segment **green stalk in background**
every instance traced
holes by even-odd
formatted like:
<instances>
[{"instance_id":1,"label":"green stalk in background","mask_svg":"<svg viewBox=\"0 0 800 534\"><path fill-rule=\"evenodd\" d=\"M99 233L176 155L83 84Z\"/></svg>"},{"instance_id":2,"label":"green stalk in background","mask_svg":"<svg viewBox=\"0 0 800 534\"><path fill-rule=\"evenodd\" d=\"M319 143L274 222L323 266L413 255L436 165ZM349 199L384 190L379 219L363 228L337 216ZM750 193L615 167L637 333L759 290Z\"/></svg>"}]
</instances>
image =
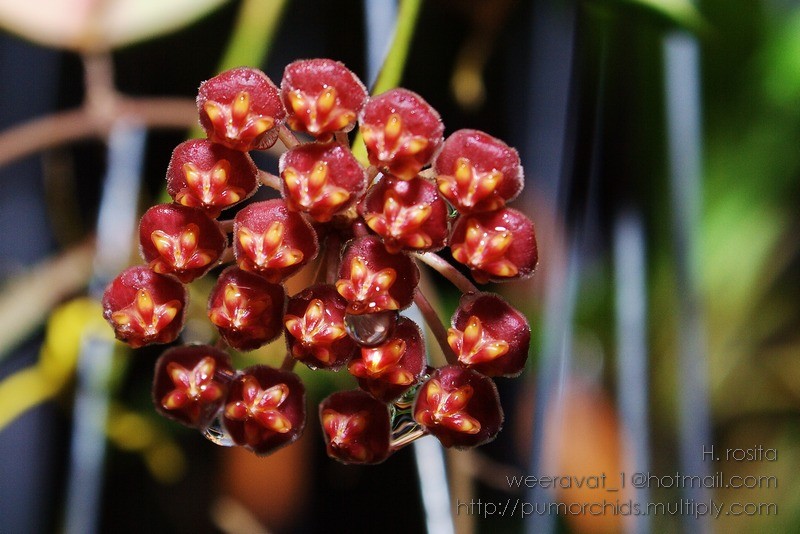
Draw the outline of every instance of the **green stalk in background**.
<instances>
[{"instance_id":1,"label":"green stalk in background","mask_svg":"<svg viewBox=\"0 0 800 534\"><path fill-rule=\"evenodd\" d=\"M399 7L395 32L392 42L376 81L371 90L371 94L377 95L397 86L401 80L422 3L422 0L402 0ZM353 154L363 165L368 165L366 150L360 131L353 142Z\"/></svg>"},{"instance_id":2,"label":"green stalk in background","mask_svg":"<svg viewBox=\"0 0 800 534\"><path fill-rule=\"evenodd\" d=\"M215 74L233 68L241 66L262 66L268 56L284 12L289 0L243 0L238 13L230 39L226 47ZM204 133L197 123L189 133L188 138L204 137Z\"/></svg>"}]
</instances>

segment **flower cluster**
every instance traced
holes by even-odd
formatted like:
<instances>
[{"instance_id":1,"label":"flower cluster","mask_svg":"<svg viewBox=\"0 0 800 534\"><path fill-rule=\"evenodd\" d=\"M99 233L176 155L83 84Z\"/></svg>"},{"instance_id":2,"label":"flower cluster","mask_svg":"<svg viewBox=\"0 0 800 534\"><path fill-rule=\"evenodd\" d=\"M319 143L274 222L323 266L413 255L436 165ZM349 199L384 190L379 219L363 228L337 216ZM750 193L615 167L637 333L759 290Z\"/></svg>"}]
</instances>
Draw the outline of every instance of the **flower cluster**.
<instances>
[{"instance_id":1,"label":"flower cluster","mask_svg":"<svg viewBox=\"0 0 800 534\"><path fill-rule=\"evenodd\" d=\"M175 148L167 172L167 190L175 202L151 207L141 219L139 237L144 264L127 269L108 286L103 300L104 314L119 339L134 347L175 341L182 331L187 303L186 285L220 264L231 263L219 276L208 300L207 315L220 334L219 344L178 346L163 352L156 365L152 398L159 413L208 434L216 433L261 455L296 440L306 424L304 385L291 368L299 361L313 369L345 369L357 379L359 390L334 393L320 404L319 416L329 455L346 463L380 463L402 444L397 438L397 420L410 417L416 434L432 433L446 446L471 447L490 441L499 431L504 417L492 377L518 375L525 365L531 333L526 318L497 295L478 291L460 271L433 253L447 246L478 284L516 279L532 274L538 259L533 225L525 215L505 205L523 189L523 172L517 151L480 130L458 130L445 139L440 115L416 93L398 88L370 98L360 80L341 63L326 59L296 61L286 67L280 88L256 68L234 68L200 84L197 100L199 118L208 138L187 141ZM447 331L418 289L420 262L435 267L465 293ZM282 336L286 339L287 357L280 369L262 365L234 371L226 348L250 352ZM431 368L419 325L398 313L417 301L448 358L448 366ZM277 177L258 169L248 152L270 148L279 138L285 146ZM282 199L254 202L237 211L232 221L219 222L222 212L250 198L261 184L279 189ZM313 285L288 297L283 282L308 265L316 274ZM349 148L348 134L357 124L366 146L369 166L362 165Z\"/></svg>"}]
</instances>

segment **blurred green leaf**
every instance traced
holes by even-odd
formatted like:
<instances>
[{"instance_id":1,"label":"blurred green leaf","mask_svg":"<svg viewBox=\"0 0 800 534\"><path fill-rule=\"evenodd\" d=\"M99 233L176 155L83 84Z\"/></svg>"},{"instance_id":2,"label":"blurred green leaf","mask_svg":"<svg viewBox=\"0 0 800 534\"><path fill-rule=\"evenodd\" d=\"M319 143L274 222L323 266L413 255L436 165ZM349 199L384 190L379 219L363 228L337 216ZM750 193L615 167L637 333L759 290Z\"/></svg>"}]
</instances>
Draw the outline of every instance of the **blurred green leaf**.
<instances>
[{"instance_id":1,"label":"blurred green leaf","mask_svg":"<svg viewBox=\"0 0 800 534\"><path fill-rule=\"evenodd\" d=\"M374 85L371 89L371 94L377 95L395 87L400 83L406 64L409 51L421 8L422 0L403 0L399 7L394 35L391 45ZM363 137L359 129L353 144L353 154L363 164L368 164L366 148L363 142Z\"/></svg>"},{"instance_id":2,"label":"blurred green leaf","mask_svg":"<svg viewBox=\"0 0 800 534\"><path fill-rule=\"evenodd\" d=\"M791 15L782 19L766 43L762 57L762 68L764 79L764 88L767 95L774 103L785 106L796 107L800 100L800 9L796 9Z\"/></svg>"},{"instance_id":3,"label":"blurred green leaf","mask_svg":"<svg viewBox=\"0 0 800 534\"><path fill-rule=\"evenodd\" d=\"M257 66L262 65L268 56L270 47L274 40L288 0L244 0L241 5L231 38L227 45L224 56L217 69L222 71L241 66Z\"/></svg>"},{"instance_id":4,"label":"blurred green leaf","mask_svg":"<svg viewBox=\"0 0 800 534\"><path fill-rule=\"evenodd\" d=\"M245 66L257 67L264 64L280 25L285 8L289 0L243 0L239 9L233 31L217 68L217 72L222 72L236 67ZM204 136L204 131L198 122L188 134L188 138L198 138ZM162 200L168 203L169 199L165 189L162 193Z\"/></svg>"},{"instance_id":5,"label":"blurred green leaf","mask_svg":"<svg viewBox=\"0 0 800 534\"><path fill-rule=\"evenodd\" d=\"M702 16L696 8L693 3L688 0L622 0L632 3L641 5L646 8L650 9L688 29L699 29L705 26L705 22Z\"/></svg>"},{"instance_id":6,"label":"blurred green leaf","mask_svg":"<svg viewBox=\"0 0 800 534\"><path fill-rule=\"evenodd\" d=\"M621 5L629 5L641 8L688 30L701 33L708 32L709 26L705 19L692 2L688 0L604 0L602 3L610 7L615 7Z\"/></svg>"}]
</instances>

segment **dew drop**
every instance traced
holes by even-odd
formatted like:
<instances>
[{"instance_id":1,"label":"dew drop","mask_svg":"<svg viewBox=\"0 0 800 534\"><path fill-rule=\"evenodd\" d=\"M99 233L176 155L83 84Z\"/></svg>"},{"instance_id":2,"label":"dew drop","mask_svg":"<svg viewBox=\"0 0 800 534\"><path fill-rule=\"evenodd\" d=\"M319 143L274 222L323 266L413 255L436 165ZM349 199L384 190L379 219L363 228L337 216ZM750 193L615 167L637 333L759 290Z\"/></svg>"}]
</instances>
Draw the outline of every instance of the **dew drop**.
<instances>
[{"instance_id":1,"label":"dew drop","mask_svg":"<svg viewBox=\"0 0 800 534\"><path fill-rule=\"evenodd\" d=\"M399 448L408 445L425 434L424 430L415 420L413 416L413 402L421 384L421 382L411 388L392 404L390 405L391 419L391 443L393 448Z\"/></svg>"},{"instance_id":2,"label":"dew drop","mask_svg":"<svg viewBox=\"0 0 800 534\"><path fill-rule=\"evenodd\" d=\"M398 312L391 310L360 315L350 314L345 315L345 324L347 332L351 338L359 344L365 346L374 346L383 343L389 336L393 330L398 316Z\"/></svg>"},{"instance_id":3,"label":"dew drop","mask_svg":"<svg viewBox=\"0 0 800 534\"><path fill-rule=\"evenodd\" d=\"M235 443L230 435L225 428L222 422L222 417L220 412L202 432L205 438L219 446L230 447L235 445Z\"/></svg>"},{"instance_id":4,"label":"dew drop","mask_svg":"<svg viewBox=\"0 0 800 534\"><path fill-rule=\"evenodd\" d=\"M392 419L391 442L394 447L403 446L412 442L422 436L423 432L421 427L413 418L410 414L406 414Z\"/></svg>"}]
</instances>

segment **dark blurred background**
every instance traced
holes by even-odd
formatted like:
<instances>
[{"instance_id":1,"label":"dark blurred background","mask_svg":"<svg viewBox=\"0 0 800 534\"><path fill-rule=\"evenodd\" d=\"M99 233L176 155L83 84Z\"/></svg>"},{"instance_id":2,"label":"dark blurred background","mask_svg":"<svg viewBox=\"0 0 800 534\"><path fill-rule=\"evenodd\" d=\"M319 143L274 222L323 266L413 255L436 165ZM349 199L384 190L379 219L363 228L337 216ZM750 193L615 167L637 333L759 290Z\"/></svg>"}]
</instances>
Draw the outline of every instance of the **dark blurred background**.
<instances>
[{"instance_id":1,"label":"dark blurred background","mask_svg":"<svg viewBox=\"0 0 800 534\"><path fill-rule=\"evenodd\" d=\"M526 190L514 205L537 223L541 265L533 280L488 288L503 293L530 318L535 337L528 368L519 380L498 379L507 425L494 443L471 452L448 452L452 514L457 500L553 499L565 503L597 499L598 493L562 490L547 496L510 490L505 474L589 474L637 469L661 474L694 473L690 456L702 457L700 446L776 448L776 462L722 462L701 467L706 472L777 477L778 488L738 490L719 488L700 495L650 488L651 502L705 497L776 504L780 512L694 523L669 515L636 522L620 516L549 518L454 517L458 532L716 530L793 532L800 526L800 441L800 261L800 181L800 6L775 0L707 0L695 8L681 2L560 2L533 0L428 0L423 3L401 85L420 93L443 117L447 134L464 127L483 130L519 149L526 172ZM411 447L376 467L348 467L328 459L315 423L301 442L267 459L216 447L196 434L157 418L149 401L152 366L162 347L126 353L116 366L98 532L235 532L257 527L272 532L417 532L427 526ZM47 285L48 278L25 278L36 266L73 250L94 233L107 159L106 143L100 138L66 142L0 166L0 245L1 317L13 316L30 284ZM64 528L75 381L71 380L0 428L0 532L52 532ZM116 89L128 95L193 98L199 82L214 75L243 3L232 1L177 30L112 50ZM84 98L84 72L79 53L26 41L7 21L0 37L0 126L4 131L33 118L79 106ZM279 81L285 65L299 58L328 57L342 61L366 82L370 74L363 2L288 1L263 71ZM9 386L9 379L38 361L51 310L46 305L21 332L0 347L0 411L12 413L28 389ZM160 195L171 150L188 135L185 129L147 131L141 210ZM343 377L308 376L310 407L347 380ZM443 318L456 306L458 294L442 291ZM58 303L85 294L86 284L72 283ZM265 155L256 161L267 171L277 170L275 159ZM273 357L267 352L243 357L242 362ZM669 100L683 86L690 98Z\"/></svg>"}]
</instances>

